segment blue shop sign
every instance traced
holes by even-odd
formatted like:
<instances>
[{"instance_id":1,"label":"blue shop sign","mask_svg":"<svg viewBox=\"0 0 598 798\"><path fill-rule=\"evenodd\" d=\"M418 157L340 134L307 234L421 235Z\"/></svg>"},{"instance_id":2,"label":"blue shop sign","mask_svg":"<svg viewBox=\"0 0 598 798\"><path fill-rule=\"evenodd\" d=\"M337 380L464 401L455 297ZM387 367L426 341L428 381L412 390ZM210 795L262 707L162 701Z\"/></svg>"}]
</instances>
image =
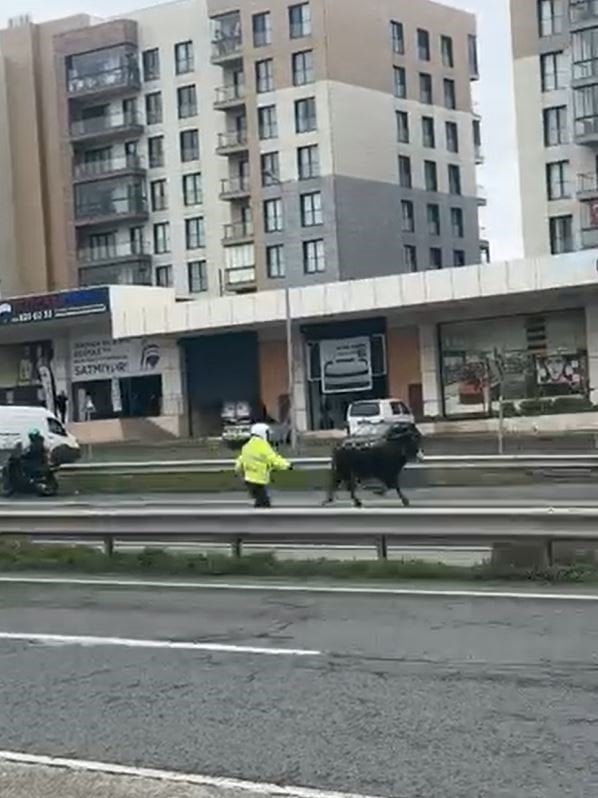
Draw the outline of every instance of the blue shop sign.
<instances>
[{"instance_id":1,"label":"blue shop sign","mask_svg":"<svg viewBox=\"0 0 598 798\"><path fill-rule=\"evenodd\" d=\"M21 324L65 319L99 314L108 312L110 307L109 287L99 287L33 296L28 296L12 299L0 300L0 325L7 324Z\"/></svg>"}]
</instances>

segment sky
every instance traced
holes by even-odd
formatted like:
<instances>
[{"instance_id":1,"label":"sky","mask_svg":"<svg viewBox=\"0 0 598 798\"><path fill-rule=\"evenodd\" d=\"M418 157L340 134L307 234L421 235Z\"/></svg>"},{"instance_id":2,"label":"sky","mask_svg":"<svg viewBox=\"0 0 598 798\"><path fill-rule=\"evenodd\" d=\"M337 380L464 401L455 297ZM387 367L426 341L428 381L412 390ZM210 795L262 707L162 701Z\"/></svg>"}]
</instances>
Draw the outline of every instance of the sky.
<instances>
[{"instance_id":1,"label":"sky","mask_svg":"<svg viewBox=\"0 0 598 798\"><path fill-rule=\"evenodd\" d=\"M446 4L473 12L478 16L479 49L481 81L473 87L482 113L484 150L487 162L480 171L480 182L485 188L488 198L488 208L482 209L481 222L490 240L493 260L511 259L522 256L521 222L514 110L508 0L440 0ZM4 27L10 17L28 13L36 22L77 13L88 13L96 16L109 17L136 8L159 4L162 0L0 0L0 26Z\"/></svg>"}]
</instances>

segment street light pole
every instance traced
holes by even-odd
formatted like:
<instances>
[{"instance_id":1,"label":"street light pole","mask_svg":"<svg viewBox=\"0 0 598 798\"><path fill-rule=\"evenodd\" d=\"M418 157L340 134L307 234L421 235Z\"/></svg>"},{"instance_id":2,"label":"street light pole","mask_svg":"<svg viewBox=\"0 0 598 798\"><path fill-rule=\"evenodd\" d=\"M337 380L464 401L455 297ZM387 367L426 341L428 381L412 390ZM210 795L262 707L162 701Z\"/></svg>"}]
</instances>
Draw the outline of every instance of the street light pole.
<instances>
[{"instance_id":1,"label":"street light pole","mask_svg":"<svg viewBox=\"0 0 598 798\"><path fill-rule=\"evenodd\" d=\"M288 394L288 399L289 403L288 408L289 415L291 447L294 453L297 449L297 428L295 406L295 390L292 329L292 320L290 298L290 291L288 287L285 290L285 310L286 332L287 364Z\"/></svg>"}]
</instances>

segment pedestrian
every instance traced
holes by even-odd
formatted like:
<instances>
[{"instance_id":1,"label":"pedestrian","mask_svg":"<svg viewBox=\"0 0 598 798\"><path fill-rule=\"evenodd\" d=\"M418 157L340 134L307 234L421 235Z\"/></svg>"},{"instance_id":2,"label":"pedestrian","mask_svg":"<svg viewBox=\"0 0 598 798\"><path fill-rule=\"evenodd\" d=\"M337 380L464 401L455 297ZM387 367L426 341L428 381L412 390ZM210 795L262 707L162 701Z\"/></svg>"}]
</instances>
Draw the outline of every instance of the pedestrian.
<instances>
[{"instance_id":1,"label":"pedestrian","mask_svg":"<svg viewBox=\"0 0 598 798\"><path fill-rule=\"evenodd\" d=\"M284 471L292 468L292 464L284 458L276 453L269 442L270 431L268 425L263 423L253 424L250 432L251 436L249 441L244 445L237 460L235 468L236 473L242 475L249 493L254 502L256 508L271 508L271 502L268 490L272 471Z\"/></svg>"},{"instance_id":2,"label":"pedestrian","mask_svg":"<svg viewBox=\"0 0 598 798\"><path fill-rule=\"evenodd\" d=\"M56 407L58 414L59 418L64 426L65 425L67 416L68 398L63 389L56 398Z\"/></svg>"}]
</instances>

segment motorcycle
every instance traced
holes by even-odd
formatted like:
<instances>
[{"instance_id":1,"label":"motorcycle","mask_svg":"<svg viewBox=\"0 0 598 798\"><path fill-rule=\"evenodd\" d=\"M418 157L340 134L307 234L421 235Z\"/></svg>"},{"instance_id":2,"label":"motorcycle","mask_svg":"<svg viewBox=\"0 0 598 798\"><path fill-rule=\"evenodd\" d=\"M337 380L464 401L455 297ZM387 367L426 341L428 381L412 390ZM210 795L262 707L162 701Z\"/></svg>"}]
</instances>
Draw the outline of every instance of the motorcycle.
<instances>
[{"instance_id":1,"label":"motorcycle","mask_svg":"<svg viewBox=\"0 0 598 798\"><path fill-rule=\"evenodd\" d=\"M0 483L0 492L4 498L9 498L16 494L33 495L40 497L52 497L58 494L58 482L55 474L59 467L51 465L35 474L31 474L24 468L21 456L12 454L2 469Z\"/></svg>"}]
</instances>

